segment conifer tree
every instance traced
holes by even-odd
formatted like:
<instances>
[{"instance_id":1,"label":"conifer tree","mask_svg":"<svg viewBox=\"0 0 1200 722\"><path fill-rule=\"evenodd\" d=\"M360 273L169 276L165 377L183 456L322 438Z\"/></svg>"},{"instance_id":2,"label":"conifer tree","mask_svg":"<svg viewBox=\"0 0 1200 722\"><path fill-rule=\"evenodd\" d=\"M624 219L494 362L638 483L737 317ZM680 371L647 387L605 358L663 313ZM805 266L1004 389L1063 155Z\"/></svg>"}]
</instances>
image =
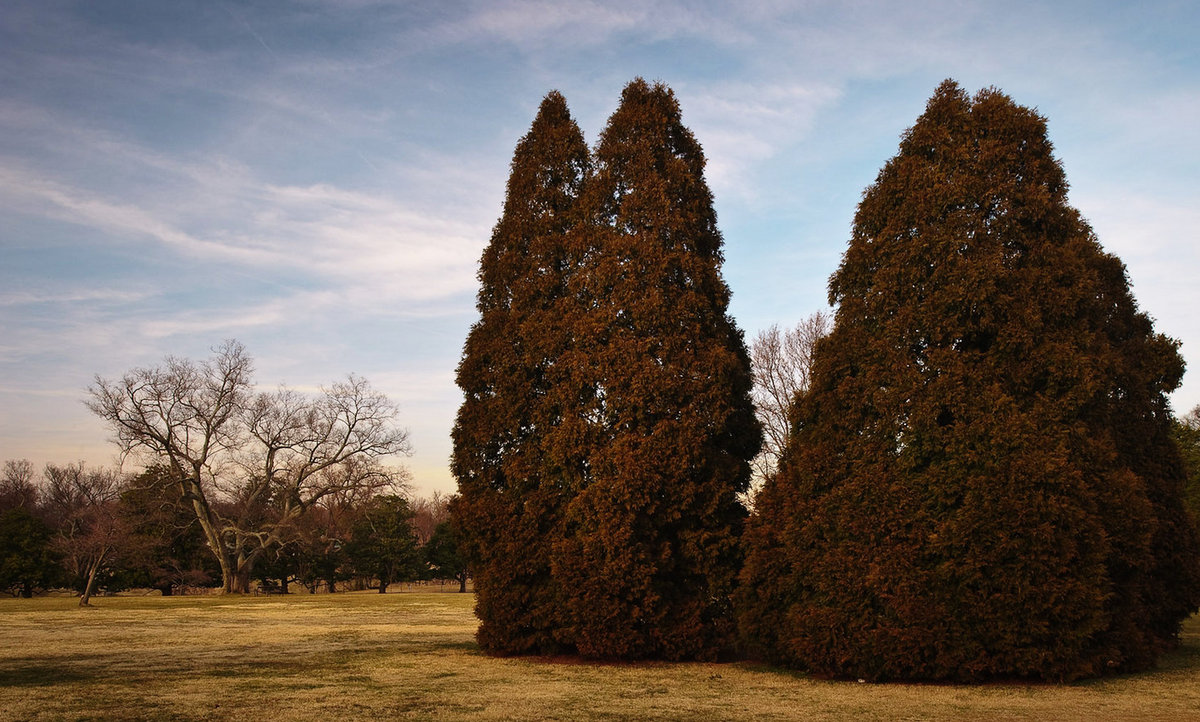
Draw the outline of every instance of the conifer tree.
<instances>
[{"instance_id":1,"label":"conifer tree","mask_svg":"<svg viewBox=\"0 0 1200 722\"><path fill-rule=\"evenodd\" d=\"M761 436L750 399L751 373L742 335L728 314L729 291L721 275L722 241L703 171L705 162L700 145L682 123L678 104L670 88L638 79L628 85L596 148L594 174L585 185L582 202L585 220L576 233L580 265L571 278L570 352L565 356L576 401L574 422L563 426L558 458L573 490L566 517L568 528L553 566L569 619L559 636L588 657L712 658L729 643L733 629L730 598L739 563L737 541L746 512L736 496L746 488Z\"/></svg>"},{"instance_id":2,"label":"conifer tree","mask_svg":"<svg viewBox=\"0 0 1200 722\"><path fill-rule=\"evenodd\" d=\"M514 154L504 210L480 263L479 319L468 336L456 378L465 395L454 429L452 467L460 488L452 513L460 545L475 582L480 645L496 653L549 652L559 648L555 636L563 611L549 560L561 532L562 506L567 497L546 453L552 431L563 414L558 395L564 391L560 359L568 339L562 328L566 279L572 266L566 237L577 221L576 200L589 166L588 148L560 93L552 92L544 99L529 132L519 143Z\"/></svg>"},{"instance_id":3,"label":"conifer tree","mask_svg":"<svg viewBox=\"0 0 1200 722\"><path fill-rule=\"evenodd\" d=\"M772 659L819 673L871 678L976 678L1011 675L1061 679L1143 667L1177 638L1181 622L1200 602L1198 543L1181 501L1183 468L1169 438L1171 416L1165 395L1179 384L1183 369L1175 341L1154 333L1150 319L1137 310L1121 261L1102 250L1087 223L1067 204L1065 176L1051 149L1043 117L991 89L971 97L949 80L940 86L858 207L850 245L830 283L830 299L837 307L834 331L817 347L811 387L792 410L793 432L782 467L758 496L740 595L743 632Z\"/></svg>"}]
</instances>

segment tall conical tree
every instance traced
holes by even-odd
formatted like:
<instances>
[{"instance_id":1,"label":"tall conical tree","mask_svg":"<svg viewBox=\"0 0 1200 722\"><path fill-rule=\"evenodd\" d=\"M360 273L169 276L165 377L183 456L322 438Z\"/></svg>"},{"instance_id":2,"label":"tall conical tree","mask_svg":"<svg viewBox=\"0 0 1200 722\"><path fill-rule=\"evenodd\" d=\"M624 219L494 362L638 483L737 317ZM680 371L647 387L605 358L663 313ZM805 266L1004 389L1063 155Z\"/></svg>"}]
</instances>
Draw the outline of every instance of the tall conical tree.
<instances>
[{"instance_id":1,"label":"tall conical tree","mask_svg":"<svg viewBox=\"0 0 1200 722\"><path fill-rule=\"evenodd\" d=\"M554 636L563 612L557 586L551 575L551 553L562 532L562 478L547 466L548 437L563 414L559 401L562 390L560 357L569 339L563 325L564 294L572 265L566 239L577 221L576 199L589 167L589 150L560 93L548 93L528 134L519 143L514 154L504 210L480 264L479 320L469 334L456 378L465 395L453 432L454 449L452 467L460 489L451 515L476 587L480 645L496 653L548 652L559 648Z\"/></svg>"},{"instance_id":2,"label":"tall conical tree","mask_svg":"<svg viewBox=\"0 0 1200 722\"><path fill-rule=\"evenodd\" d=\"M1154 333L1149 318L1138 312L1120 261L1102 250L1089 227L1066 201L1067 182L1047 140L1044 118L991 89L970 97L949 80L940 87L860 203L849 248L830 284L830 302L838 305L833 333L817 349L812 386L793 410L793 432L782 470L758 496L741 595L743 631L773 659L819 673L874 678L974 678L1010 675L1065 679L1145 666L1177 636L1181 622L1200 602L1198 543L1181 503L1182 465L1168 438L1170 415L1165 395L1178 384L1183 370L1176 342Z\"/></svg>"},{"instance_id":3,"label":"tall conical tree","mask_svg":"<svg viewBox=\"0 0 1200 722\"><path fill-rule=\"evenodd\" d=\"M562 453L563 465L576 468L577 491L568 508L568 532L553 566L571 619L560 635L588 657L713 658L730 640L733 629L730 598L739 562L737 539L746 513L736 496L748 486L749 464L760 446L760 432L750 399L751 373L742 335L728 314L729 291L721 275L722 241L704 172L702 148L681 121L679 106L670 88L638 79L628 85L595 150L595 173L585 186L582 203L587 219L579 233L580 267L572 279L572 350L567 356L579 402L576 431L562 439L587 451L573 463Z\"/></svg>"}]
</instances>

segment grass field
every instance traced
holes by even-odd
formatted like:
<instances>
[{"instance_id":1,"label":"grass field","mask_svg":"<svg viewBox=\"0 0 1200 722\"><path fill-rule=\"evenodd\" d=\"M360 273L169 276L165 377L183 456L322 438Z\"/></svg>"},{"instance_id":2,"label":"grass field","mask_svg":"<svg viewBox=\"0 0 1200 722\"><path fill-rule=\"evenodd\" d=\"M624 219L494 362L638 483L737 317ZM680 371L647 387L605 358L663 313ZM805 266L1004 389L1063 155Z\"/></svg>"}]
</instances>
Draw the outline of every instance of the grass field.
<instances>
[{"instance_id":1,"label":"grass field","mask_svg":"<svg viewBox=\"0 0 1200 722\"><path fill-rule=\"evenodd\" d=\"M0 600L0 720L344 720L351 719L508 720L720 719L875 720L1200 720L1200 619L1189 621L1182 649L1166 657L1154 672L1060 686L998 684L983 686L872 684L823 681L750 663L606 665L567 659L493 658L480 653L473 640L472 596L449 593L351 594L274 597L128 597L96 599L94 609L80 609L75 599Z\"/></svg>"}]
</instances>

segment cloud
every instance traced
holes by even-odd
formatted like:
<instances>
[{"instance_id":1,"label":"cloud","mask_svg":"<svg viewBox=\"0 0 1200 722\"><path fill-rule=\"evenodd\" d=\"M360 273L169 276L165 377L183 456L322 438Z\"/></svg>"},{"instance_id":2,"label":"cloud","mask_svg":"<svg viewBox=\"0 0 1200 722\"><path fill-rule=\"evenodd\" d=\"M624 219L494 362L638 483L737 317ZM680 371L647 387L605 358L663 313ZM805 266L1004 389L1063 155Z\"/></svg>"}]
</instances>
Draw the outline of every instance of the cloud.
<instances>
[{"instance_id":1,"label":"cloud","mask_svg":"<svg viewBox=\"0 0 1200 722\"><path fill-rule=\"evenodd\" d=\"M123 236L148 236L191 255L251 263L269 262L269 255L260 249L233 246L200 238L181 230L153 213L132 203L123 203L103 198L82 189L71 188L10 167L0 168L0 201L6 202L12 208L23 208L28 213L31 203L38 205L50 217L94 228L110 235Z\"/></svg>"},{"instance_id":2,"label":"cloud","mask_svg":"<svg viewBox=\"0 0 1200 722\"><path fill-rule=\"evenodd\" d=\"M443 45L477 45L481 43L506 43L527 56L547 51L566 51L574 53L607 45L640 44L679 39L723 45L754 43L774 20L795 10L795 4L770 0L739 3L736 8L718 3L676 2L633 0L480 0L446 11L439 21L420 31L419 36L427 42Z\"/></svg>"},{"instance_id":3,"label":"cloud","mask_svg":"<svg viewBox=\"0 0 1200 722\"><path fill-rule=\"evenodd\" d=\"M560 2L553 0L522 0L514 2L482 3L460 26L464 34L499 39L526 47L531 43L553 39L557 43L582 41L591 44L604 43L612 33L645 27L648 10L644 4L602 3L588 1Z\"/></svg>"},{"instance_id":4,"label":"cloud","mask_svg":"<svg viewBox=\"0 0 1200 722\"><path fill-rule=\"evenodd\" d=\"M383 194L348 190L324 183L305 186L277 185L255 181L244 173L229 174L224 167L197 168L188 164L174 164L154 154L124 153L122 164L152 165L158 176L165 170L171 191L164 193L161 181L138 196L127 186L125 200L114 200L98 189L71 185L68 180L51 180L9 162L0 167L0 203L13 210L77 224L102 233L111 243L135 244L149 240L202 264L230 264L259 275L295 278L294 271L335 287L364 289L376 299L435 301L468 292L474 287L474 268L489 229L481 214L455 213L443 208L420 209ZM105 152L103 146L95 145L92 152ZM177 197L188 197L186 203L176 203Z\"/></svg>"},{"instance_id":5,"label":"cloud","mask_svg":"<svg viewBox=\"0 0 1200 722\"><path fill-rule=\"evenodd\" d=\"M1108 252L1115 254L1126 264L1140 306L1173 332L1200 340L1200 318L1195 313L1195 304L1200 298L1193 275L1180 270L1200 268L1200 208L1133 192L1127 188L1119 187L1072 194L1072 202L1090 222L1100 242ZM1191 349L1194 358L1200 349Z\"/></svg>"},{"instance_id":6,"label":"cloud","mask_svg":"<svg viewBox=\"0 0 1200 722\"><path fill-rule=\"evenodd\" d=\"M268 302L248 307L222 308L210 306L199 309L187 309L175 312L163 317L141 321L136 324L136 335L150 340L177 336L222 337L235 336L252 328L283 324L299 316L312 318L309 314L321 303L314 303L314 295L307 294L273 299Z\"/></svg>"},{"instance_id":7,"label":"cloud","mask_svg":"<svg viewBox=\"0 0 1200 722\"><path fill-rule=\"evenodd\" d=\"M450 215L422 213L389 198L319 184L311 186L267 187L264 194L267 208L255 219L255 232L289 238L296 246L288 255L292 263L304 265L309 271L335 276L342 284L365 284L376 297L430 301L463 293L475 288L474 268L487 236L487 226Z\"/></svg>"},{"instance_id":8,"label":"cloud","mask_svg":"<svg viewBox=\"0 0 1200 722\"><path fill-rule=\"evenodd\" d=\"M108 288L85 288L53 290L44 289L26 290L10 290L0 291L0 306L24 306L57 304L98 303L129 303L146 299L150 294L145 292Z\"/></svg>"},{"instance_id":9,"label":"cloud","mask_svg":"<svg viewBox=\"0 0 1200 722\"><path fill-rule=\"evenodd\" d=\"M740 196L745 200L753 200L760 192L755 183L755 166L806 140L817 113L839 100L842 94L838 88L819 83L809 85L796 83L722 83L694 92L686 85L680 92L686 122L703 144L708 164L706 176L720 197Z\"/></svg>"}]
</instances>

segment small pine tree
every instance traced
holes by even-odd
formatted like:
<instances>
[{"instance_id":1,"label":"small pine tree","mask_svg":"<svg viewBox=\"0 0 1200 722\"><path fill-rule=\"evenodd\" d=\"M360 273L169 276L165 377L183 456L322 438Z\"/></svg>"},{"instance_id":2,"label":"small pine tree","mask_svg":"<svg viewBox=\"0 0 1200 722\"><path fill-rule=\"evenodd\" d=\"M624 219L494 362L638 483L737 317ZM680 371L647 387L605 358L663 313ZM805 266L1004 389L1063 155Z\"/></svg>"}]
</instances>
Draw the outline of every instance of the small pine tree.
<instances>
[{"instance_id":1,"label":"small pine tree","mask_svg":"<svg viewBox=\"0 0 1200 722\"><path fill-rule=\"evenodd\" d=\"M705 162L700 146L682 123L678 104L670 88L638 79L628 85L595 150L595 173L587 182L581 202L586 221L577 231L580 265L571 278L570 352L564 359L571 375L566 387L578 397L575 412L559 434L559 464L576 472L567 478L576 489L566 514L567 530L552 567L570 619L562 633L583 655L601 657L711 658L728 645L733 627L730 598L740 560L737 541L746 512L736 496L747 488L750 461L762 440L750 398L751 372L742 336L727 312L729 291L720 273L722 241L703 171Z\"/></svg>"},{"instance_id":2,"label":"small pine tree","mask_svg":"<svg viewBox=\"0 0 1200 722\"><path fill-rule=\"evenodd\" d=\"M482 647L496 653L554 652L560 648L555 632L561 625L562 606L556 581L551 574L551 555L562 534L562 510L567 498L561 477L568 471L554 466L553 431L561 423L568 398L561 359L570 340L563 325L567 277L574 264L566 236L576 225L576 200L589 166L588 148L560 93L548 93L528 134L519 143L514 154L504 210L480 263L479 319L467 339L456 379L465 396L453 432L454 448L452 466L460 490L451 511L460 547L472 572L477 597L478 639Z\"/></svg>"},{"instance_id":3,"label":"small pine tree","mask_svg":"<svg viewBox=\"0 0 1200 722\"><path fill-rule=\"evenodd\" d=\"M459 591L464 594L467 590L466 585L469 578L469 571L458 550L458 544L450 521L445 521L437 524L431 537L422 548L422 558L432 579L446 580L451 579L458 581L460 586Z\"/></svg>"},{"instance_id":4,"label":"small pine tree","mask_svg":"<svg viewBox=\"0 0 1200 722\"><path fill-rule=\"evenodd\" d=\"M1103 252L1088 226L1066 202L1066 179L1047 139L1044 119L996 90L983 90L972 99L950 80L940 87L859 205L851 243L830 285L831 302L838 305L834 330L817 348L812 385L793 410L793 432L780 473L760 493L741 593L743 630L770 658L819 673L874 678L974 679L1002 674L1061 679L1143 667L1176 638L1182 621L1200 602L1196 536L1181 505L1182 467L1168 437L1170 417L1166 396L1183 374L1176 342L1154 333L1149 318L1138 312L1120 260Z\"/></svg>"}]
</instances>

